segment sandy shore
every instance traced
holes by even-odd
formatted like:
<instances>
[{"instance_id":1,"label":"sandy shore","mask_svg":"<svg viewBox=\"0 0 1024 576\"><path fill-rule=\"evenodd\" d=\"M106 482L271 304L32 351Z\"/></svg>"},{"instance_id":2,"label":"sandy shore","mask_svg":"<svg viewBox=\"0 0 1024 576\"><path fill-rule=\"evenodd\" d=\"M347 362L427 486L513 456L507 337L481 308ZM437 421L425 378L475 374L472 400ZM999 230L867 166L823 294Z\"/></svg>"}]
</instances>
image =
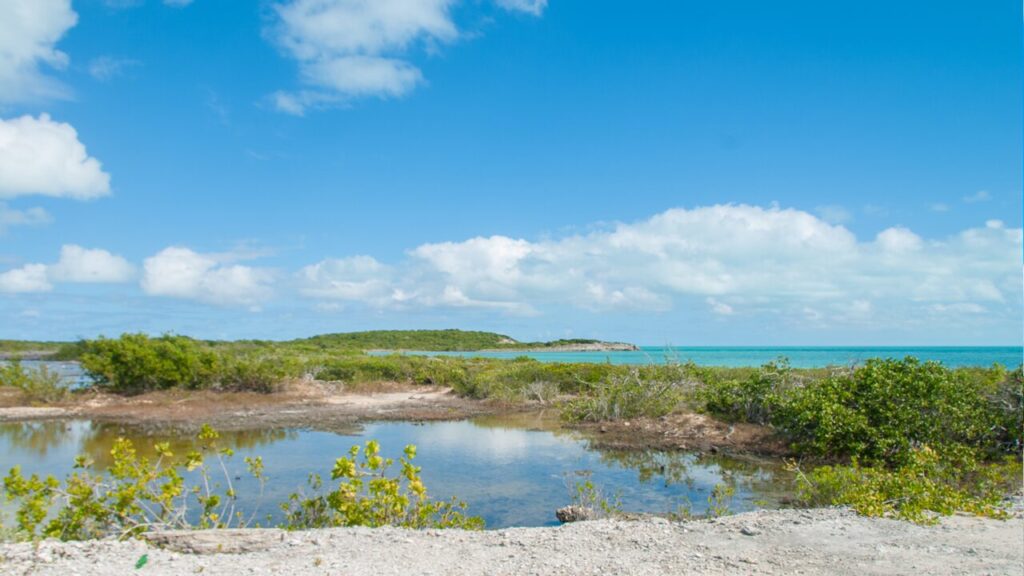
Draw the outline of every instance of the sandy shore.
<instances>
[{"instance_id":1,"label":"sandy shore","mask_svg":"<svg viewBox=\"0 0 1024 576\"><path fill-rule=\"evenodd\" d=\"M219 531L157 534L153 543L105 541L0 545L0 572L12 575L212 574L387 575L539 574L650 575L681 574L932 575L973 574L1020 575L1024 569L1024 522L1019 517L1005 522L954 515L937 526L924 527L898 521L864 518L842 509L756 511L720 519L673 523L663 520L586 522L550 528L525 528L478 532L350 528L287 533L277 530ZM135 566L144 555L147 563L138 571Z\"/></svg>"}]
</instances>

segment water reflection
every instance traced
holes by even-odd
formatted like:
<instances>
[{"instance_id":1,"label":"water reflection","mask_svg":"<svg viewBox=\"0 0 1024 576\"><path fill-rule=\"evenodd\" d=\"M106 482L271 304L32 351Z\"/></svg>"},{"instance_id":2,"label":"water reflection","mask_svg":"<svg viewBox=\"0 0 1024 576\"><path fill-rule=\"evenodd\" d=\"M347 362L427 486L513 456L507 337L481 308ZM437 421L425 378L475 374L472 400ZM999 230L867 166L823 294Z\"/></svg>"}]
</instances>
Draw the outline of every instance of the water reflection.
<instances>
[{"instance_id":1,"label":"water reflection","mask_svg":"<svg viewBox=\"0 0 1024 576\"><path fill-rule=\"evenodd\" d=\"M786 498L792 475L779 462L753 457L729 457L705 453L673 452L646 450L638 451L606 450L601 452L601 461L635 471L639 483L659 482L666 487L676 484L684 485L693 492L704 492L702 488L720 483L733 488L738 493L760 494L759 502L767 506L777 506Z\"/></svg>"},{"instance_id":2,"label":"water reflection","mask_svg":"<svg viewBox=\"0 0 1024 576\"><path fill-rule=\"evenodd\" d=\"M54 421L41 421L39 422L13 423L0 424L0 442L3 446L17 448L41 458L46 456L53 449L67 443L72 430L73 423Z\"/></svg>"},{"instance_id":3,"label":"water reflection","mask_svg":"<svg viewBox=\"0 0 1024 576\"><path fill-rule=\"evenodd\" d=\"M333 461L352 445L373 438L380 442L385 456L397 457L406 444L416 444L424 481L435 498L458 497L468 502L471 513L483 516L489 527L555 525L553 510L569 502L572 479L587 477L606 494L617 495L626 511L666 513L687 505L701 514L713 487L721 482L736 488L732 508L737 511L753 508L758 501L774 502L788 485L784 474L769 462L674 452L644 451L599 451L576 433L559 429L549 414L522 414L509 417L491 417L473 421L428 423L392 422L369 424L355 435L303 430L253 430L222 433L221 445L234 449L238 455L229 463L230 475L242 477L237 485L243 510L257 505L247 497L257 488L245 480L244 456L263 456L269 481L262 510L272 510L292 492L304 485L308 474L317 473L328 479ZM102 468L110 464L109 449L119 435L133 440L140 454L153 456L152 444L169 441L175 454L183 454L193 447L192 433L85 421L0 424L0 474L17 463L28 473L67 475L77 454L86 453Z\"/></svg>"},{"instance_id":4,"label":"water reflection","mask_svg":"<svg viewBox=\"0 0 1024 576\"><path fill-rule=\"evenodd\" d=\"M0 443L11 453L24 453L44 461L59 447L59 454L66 454L70 450L77 454L89 455L97 469L106 469L111 463L110 451L115 440L122 437L132 440L138 456L152 458L156 456L153 446L158 443L168 442L174 455L183 455L196 446L194 435L174 429L160 429L87 421L42 421L34 422L0 424ZM222 447L245 451L282 441L297 439L299 431L290 429L271 429L221 432L218 444Z\"/></svg>"}]
</instances>

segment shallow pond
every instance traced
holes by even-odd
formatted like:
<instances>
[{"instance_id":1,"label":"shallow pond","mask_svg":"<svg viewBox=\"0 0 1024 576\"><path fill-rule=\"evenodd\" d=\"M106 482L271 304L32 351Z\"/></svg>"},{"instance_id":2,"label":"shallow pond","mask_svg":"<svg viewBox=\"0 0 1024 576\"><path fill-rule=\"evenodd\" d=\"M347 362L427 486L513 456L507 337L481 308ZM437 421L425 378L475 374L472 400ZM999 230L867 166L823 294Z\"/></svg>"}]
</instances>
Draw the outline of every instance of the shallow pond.
<instances>
[{"instance_id":1,"label":"shallow pond","mask_svg":"<svg viewBox=\"0 0 1024 576\"><path fill-rule=\"evenodd\" d=\"M591 480L607 497L618 497L625 511L666 513L687 505L695 513L703 513L715 484L725 483L736 489L729 506L733 512L777 504L787 486L785 475L775 463L692 454L645 451L616 452L595 450L576 433L554 430L545 418L521 415L512 417L491 417L468 421L425 423L400 422L370 423L347 434L301 430L266 430L222 433L222 444L234 448L237 454L228 463L229 472L242 478L236 481L242 510L251 511L256 505L257 484L246 477L243 456L262 455L269 479L259 504L260 516L277 513L279 502L304 485L310 472L328 478L333 461L352 445L376 438L386 456L397 457L407 443L418 446L416 464L422 467L422 477L433 498L457 497L468 502L470 513L484 517L488 527L556 525L553 511L571 502L570 489L579 481ZM89 454L99 467L108 464L110 446L119 435L131 438L143 454L154 441L170 441L176 454L183 454L192 441L184 434L85 421L0 423L0 473L17 464L27 473L67 475L77 454Z\"/></svg>"}]
</instances>

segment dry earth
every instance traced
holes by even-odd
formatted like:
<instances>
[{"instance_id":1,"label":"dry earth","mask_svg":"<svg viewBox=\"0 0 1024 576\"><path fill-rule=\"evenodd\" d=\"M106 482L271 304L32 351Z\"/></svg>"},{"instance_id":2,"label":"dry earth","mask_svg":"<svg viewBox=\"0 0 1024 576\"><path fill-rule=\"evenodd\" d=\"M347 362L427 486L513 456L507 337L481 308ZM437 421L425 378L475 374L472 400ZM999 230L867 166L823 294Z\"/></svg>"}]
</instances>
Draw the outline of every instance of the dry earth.
<instances>
[{"instance_id":1,"label":"dry earth","mask_svg":"<svg viewBox=\"0 0 1024 576\"><path fill-rule=\"evenodd\" d=\"M936 575L969 574L1018 575L1024 572L1024 523L1019 516L1007 522L961 516L948 517L938 526L924 527L897 521L865 518L843 509L760 511L718 519L673 523L657 518L634 522L602 520L548 528L521 528L482 532L349 528L288 533L277 530L217 531L155 534L152 543L106 541L0 545L0 573L14 575L214 574L219 575L264 574L315 575L521 575L593 574L598 575L731 574L884 575L907 574ZM135 569L142 557L146 565Z\"/></svg>"}]
</instances>

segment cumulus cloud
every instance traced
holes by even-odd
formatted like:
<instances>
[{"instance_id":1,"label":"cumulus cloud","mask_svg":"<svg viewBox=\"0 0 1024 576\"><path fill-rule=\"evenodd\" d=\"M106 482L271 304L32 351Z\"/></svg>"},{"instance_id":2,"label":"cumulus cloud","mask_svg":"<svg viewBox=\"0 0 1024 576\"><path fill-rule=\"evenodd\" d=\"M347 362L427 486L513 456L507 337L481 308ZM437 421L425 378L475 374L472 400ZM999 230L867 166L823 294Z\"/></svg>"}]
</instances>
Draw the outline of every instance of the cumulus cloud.
<instances>
[{"instance_id":1,"label":"cumulus cloud","mask_svg":"<svg viewBox=\"0 0 1024 576\"><path fill-rule=\"evenodd\" d=\"M894 310L954 313L1021 299L1021 228L1012 229L995 220L944 239L926 239L903 227L891 227L868 239L859 239L846 228L800 210L738 205L718 205L688 209L672 209L641 221L620 224L587 234L537 241L496 236L422 245L409 251L406 260L390 266L365 257L326 261L306 268L299 280L305 297L358 302L375 307L471 307L502 310L512 313L537 313L566 306L590 310L666 310L685 299L701 299L712 313L730 317L769 310L803 316L810 320L862 321Z\"/></svg>"},{"instance_id":2,"label":"cumulus cloud","mask_svg":"<svg viewBox=\"0 0 1024 576\"><path fill-rule=\"evenodd\" d=\"M53 287L53 283L117 283L130 281L134 276L134 268L122 257L101 249L90 249L75 245L63 245L58 262L50 265L34 263L0 273L0 292L13 293L50 291Z\"/></svg>"},{"instance_id":3,"label":"cumulus cloud","mask_svg":"<svg viewBox=\"0 0 1024 576\"><path fill-rule=\"evenodd\" d=\"M76 245L64 245L61 249L59 261L48 268L48 275L50 279L60 282L87 283L117 283L130 281L134 276L134 268L122 257L101 249L89 249Z\"/></svg>"},{"instance_id":4,"label":"cumulus cloud","mask_svg":"<svg viewBox=\"0 0 1024 576\"><path fill-rule=\"evenodd\" d=\"M399 97L409 92L423 80L419 69L404 59L403 55L415 44L450 42L459 36L448 10L456 0L291 0L274 6L278 22L271 34L287 54L299 62L301 78L307 89L296 92L280 92L271 97L278 110L300 115L308 108L369 96Z\"/></svg>"},{"instance_id":5,"label":"cumulus cloud","mask_svg":"<svg viewBox=\"0 0 1024 576\"><path fill-rule=\"evenodd\" d=\"M307 110L344 104L354 99L369 97L396 98L403 97L425 81L421 70L409 61L410 53L418 48L430 51L459 39L460 32L451 15L451 10L460 0L287 0L274 6L276 21L267 33L287 55L298 62L303 89L279 91L270 96L270 103L280 111L295 115L303 115ZM497 4L507 10L541 15L548 0L498 0Z\"/></svg>"},{"instance_id":6,"label":"cumulus cloud","mask_svg":"<svg viewBox=\"0 0 1024 576\"><path fill-rule=\"evenodd\" d=\"M77 14L72 10L70 0L4 0L0 5L0 102L20 102L40 98L67 97L67 88L44 72L46 68L59 70L65 68L68 62L68 55L56 49L56 45L65 32L77 23Z\"/></svg>"},{"instance_id":7,"label":"cumulus cloud","mask_svg":"<svg viewBox=\"0 0 1024 576\"><path fill-rule=\"evenodd\" d=\"M304 296L330 300L345 300L384 303L395 297L392 285L393 278L391 269L370 256L357 256L349 258L325 260L313 265L307 266L300 271L301 281L300 290Z\"/></svg>"},{"instance_id":8,"label":"cumulus cloud","mask_svg":"<svg viewBox=\"0 0 1024 576\"><path fill-rule=\"evenodd\" d=\"M33 194L85 200L110 194L110 175L103 171L99 161L88 155L85 147L79 140L76 130L67 123L55 122L45 113L36 118L28 115L8 120L0 119L0 199Z\"/></svg>"},{"instance_id":9,"label":"cumulus cloud","mask_svg":"<svg viewBox=\"0 0 1024 576\"><path fill-rule=\"evenodd\" d=\"M222 262L214 255L197 253L187 248L179 247L170 247L144 260L141 286L144 292L150 295L189 299L218 305L255 307L272 296L271 286L272 274L264 269Z\"/></svg>"},{"instance_id":10,"label":"cumulus cloud","mask_svg":"<svg viewBox=\"0 0 1024 576\"><path fill-rule=\"evenodd\" d=\"M40 264L28 264L18 268L0 273L0 293L21 293L46 292L53 289L47 277L47 266Z\"/></svg>"}]
</instances>

